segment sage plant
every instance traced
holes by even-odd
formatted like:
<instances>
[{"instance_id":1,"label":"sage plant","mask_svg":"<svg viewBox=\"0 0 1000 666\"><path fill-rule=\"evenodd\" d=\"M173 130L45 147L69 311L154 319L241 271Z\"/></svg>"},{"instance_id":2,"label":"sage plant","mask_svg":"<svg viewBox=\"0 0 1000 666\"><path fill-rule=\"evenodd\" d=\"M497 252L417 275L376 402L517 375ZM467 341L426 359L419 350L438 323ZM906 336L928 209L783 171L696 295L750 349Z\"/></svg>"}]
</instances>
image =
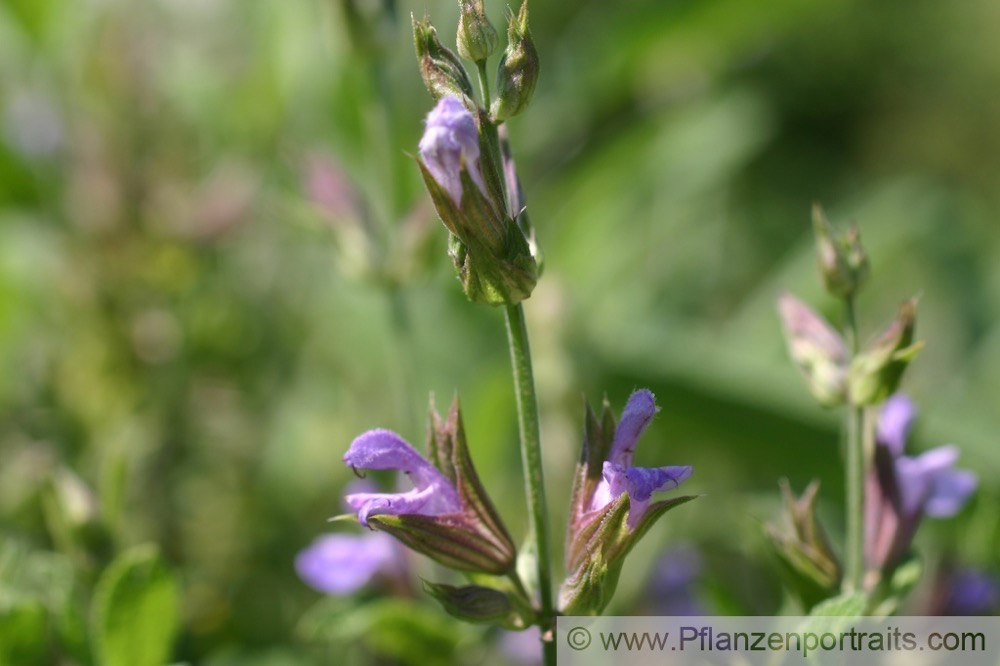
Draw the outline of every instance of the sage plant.
<instances>
[{"instance_id":1,"label":"sage plant","mask_svg":"<svg viewBox=\"0 0 1000 666\"><path fill-rule=\"evenodd\" d=\"M354 470L399 470L413 486L398 492L353 492L345 498L352 511L348 518L377 533L389 534L407 547L469 577L469 586L425 582L425 590L451 614L469 622L492 623L514 631L538 627L545 664L555 664L555 618L558 613L599 614L612 599L627 553L666 512L694 498L686 495L654 502L654 494L675 489L693 474L690 466L637 467L632 463L636 443L658 410L653 393L640 389L630 396L618 424L606 399L599 417L587 406L582 450L572 495L565 554L568 575L555 599L551 570L553 557L543 473L538 410L523 303L530 296L540 276L540 254L520 184L505 121L528 109L539 75L539 57L530 31L527 1L508 17L507 45L498 62L492 96L486 64L500 44L481 0L461 0L456 53L442 44L429 18L413 19L414 40L421 76L435 103L428 115L415 160L436 211L448 234L449 254L463 290L470 302L503 308L511 359L529 529L528 541L518 549L476 472L457 399L444 419L431 407L426 458L396 433L376 428L359 435L342 458ZM337 591L361 584L377 572L384 555L382 542L357 540L353 554L343 541L326 537L300 555L298 565L301 576L318 588ZM350 564L354 557L368 558L355 575L326 575L326 562ZM476 65L478 96L462 58ZM533 566L529 573L518 567L518 553Z\"/></svg>"},{"instance_id":2,"label":"sage plant","mask_svg":"<svg viewBox=\"0 0 1000 666\"><path fill-rule=\"evenodd\" d=\"M855 301L870 272L869 260L856 225L843 234L837 234L819 206L814 206L813 219L819 272L828 293L842 303L845 323L840 331L801 300L787 293L780 296L777 303L790 355L801 371L814 398L825 408L844 408L844 472L846 495L843 565L834 552L815 514L819 483L812 483L801 498L796 498L785 482L783 489L791 530L769 527L769 531L792 588L807 609L824 600L838 596L859 598L868 612L881 613L895 611L907 590L894 583L893 574L906 562L917 564L910 556L910 546L923 516L946 517L956 514L978 485L974 473L953 469L959 453L955 446L940 447L913 458L903 455L904 444L915 414L915 405L897 392L907 367L924 343L915 339L917 299L904 301L894 319L864 348L860 343Z\"/></svg>"}]
</instances>

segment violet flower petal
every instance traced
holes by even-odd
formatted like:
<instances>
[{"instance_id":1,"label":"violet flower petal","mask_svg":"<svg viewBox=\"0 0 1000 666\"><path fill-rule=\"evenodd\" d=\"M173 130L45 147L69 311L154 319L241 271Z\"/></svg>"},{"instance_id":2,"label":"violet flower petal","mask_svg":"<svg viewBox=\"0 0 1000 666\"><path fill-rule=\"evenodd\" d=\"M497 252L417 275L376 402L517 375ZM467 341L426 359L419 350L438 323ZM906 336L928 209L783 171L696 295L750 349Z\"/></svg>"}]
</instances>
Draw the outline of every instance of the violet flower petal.
<instances>
[{"instance_id":1,"label":"violet flower petal","mask_svg":"<svg viewBox=\"0 0 1000 666\"><path fill-rule=\"evenodd\" d=\"M436 106L427 116L425 132L419 143L419 154L426 168L442 188L449 193L456 206L460 206L462 197L461 167L464 162L470 177L484 195L486 190L479 168L480 151L478 130L474 117L459 99L447 96L440 99Z\"/></svg>"},{"instance_id":2,"label":"violet flower petal","mask_svg":"<svg viewBox=\"0 0 1000 666\"><path fill-rule=\"evenodd\" d=\"M366 432L355 439L343 459L346 464L356 469L372 469L376 470L397 469L407 474L414 485L414 490L403 493L355 493L345 498L349 505L359 511L358 520L367 527L367 518L372 515L385 514L398 515L408 513L419 513L423 515L438 515L460 511L461 504L457 491L447 478L397 434L387 430L376 429Z\"/></svg>"},{"instance_id":3,"label":"violet flower petal","mask_svg":"<svg viewBox=\"0 0 1000 666\"><path fill-rule=\"evenodd\" d=\"M385 533L374 532L360 535L338 534L328 534L319 538L310 546L299 553L295 560L295 568L300 578L310 586L326 594L342 596L351 594L367 584L379 571L392 565L395 557L393 539Z\"/></svg>"},{"instance_id":4,"label":"violet flower petal","mask_svg":"<svg viewBox=\"0 0 1000 666\"><path fill-rule=\"evenodd\" d=\"M897 457L903 454L906 440L916 415L916 408L914 404L907 396L897 393L886 400L880 411L877 427L877 440L889 448L890 452Z\"/></svg>"},{"instance_id":5,"label":"violet flower petal","mask_svg":"<svg viewBox=\"0 0 1000 666\"><path fill-rule=\"evenodd\" d=\"M656 468L623 467L606 460L603 466L604 481L608 484L609 491L612 498L616 498L626 491L629 495L630 507L627 525L630 529L634 528L645 513L653 493L676 488L691 476L692 466L668 466Z\"/></svg>"},{"instance_id":6,"label":"violet flower petal","mask_svg":"<svg viewBox=\"0 0 1000 666\"><path fill-rule=\"evenodd\" d=\"M948 517L957 513L977 486L977 479L974 473L967 470L955 470L954 466L959 454L957 447L948 445L930 450L916 457L901 456L896 462L896 469L904 513L910 516L922 511L933 517Z\"/></svg>"},{"instance_id":7,"label":"violet flower petal","mask_svg":"<svg viewBox=\"0 0 1000 666\"><path fill-rule=\"evenodd\" d=\"M635 447L638 440L655 415L658 410L654 395L648 389L641 389L632 393L627 402L620 421L615 431L615 435L608 460L614 464L627 467L631 464Z\"/></svg>"}]
</instances>

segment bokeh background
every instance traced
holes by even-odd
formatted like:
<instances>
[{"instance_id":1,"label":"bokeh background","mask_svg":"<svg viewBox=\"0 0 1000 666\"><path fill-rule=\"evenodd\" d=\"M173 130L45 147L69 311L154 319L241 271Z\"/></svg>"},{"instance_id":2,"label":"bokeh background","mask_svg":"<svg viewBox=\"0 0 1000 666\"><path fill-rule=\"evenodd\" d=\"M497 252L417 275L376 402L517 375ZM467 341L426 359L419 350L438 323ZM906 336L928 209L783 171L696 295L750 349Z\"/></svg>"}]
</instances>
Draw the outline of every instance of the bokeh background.
<instances>
[{"instance_id":1,"label":"bokeh background","mask_svg":"<svg viewBox=\"0 0 1000 666\"><path fill-rule=\"evenodd\" d=\"M94 583L116 555L139 543L155 543L179 588L179 627L171 658L192 664L507 663L525 646L507 635L454 622L421 593L374 583L352 598L323 598L295 576L293 557L330 527L351 474L339 460L353 436L374 426L393 428L421 445L428 394L461 396L473 456L515 535L526 526L502 311L467 304L445 255L445 232L434 217L411 159L432 101L421 84L412 48L408 14L428 12L449 44L458 18L454 3L362 0L4 0L0 16L0 663L91 664ZM689 489L705 497L670 514L633 554L611 612L775 613L789 609L760 525L778 516L778 479L822 481L822 513L832 534L841 533L838 413L816 407L785 353L773 299L788 288L838 322L842 313L822 291L812 256L809 206L821 201L836 225L859 222L874 270L859 305L864 337L877 333L907 296L921 295L918 335L928 341L903 386L922 408L912 450L954 441L982 483L977 497L957 519L926 523L916 543L927 571L910 610L929 613L951 573L996 575L1000 566L1000 54L1000 6L991 1L663 0L534 2L530 15L543 69L532 107L508 125L545 258L546 272L527 308L540 395L548 488L558 544L581 434L583 399L620 406L635 387L651 387L663 408L637 453L645 464L694 464ZM407 575L448 579L421 558L410 558ZM503 3L486 1L495 25L504 26Z\"/></svg>"}]
</instances>

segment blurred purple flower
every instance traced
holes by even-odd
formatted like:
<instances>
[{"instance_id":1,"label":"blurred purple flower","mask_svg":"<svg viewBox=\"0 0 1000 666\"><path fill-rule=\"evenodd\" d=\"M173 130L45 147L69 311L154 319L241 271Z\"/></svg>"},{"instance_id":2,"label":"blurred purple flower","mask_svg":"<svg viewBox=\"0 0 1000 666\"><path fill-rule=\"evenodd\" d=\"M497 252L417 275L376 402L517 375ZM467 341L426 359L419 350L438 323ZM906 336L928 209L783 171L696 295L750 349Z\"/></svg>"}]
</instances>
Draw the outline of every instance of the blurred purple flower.
<instances>
[{"instance_id":1,"label":"blurred purple flower","mask_svg":"<svg viewBox=\"0 0 1000 666\"><path fill-rule=\"evenodd\" d=\"M460 100L454 97L443 97L427 116L425 132L419 143L419 152L425 167L441 187L450 195L456 206L460 206L463 192L461 173L463 164L469 176L486 197L486 190L479 166L480 149L479 134L475 119Z\"/></svg>"},{"instance_id":2,"label":"blurred purple flower","mask_svg":"<svg viewBox=\"0 0 1000 666\"><path fill-rule=\"evenodd\" d=\"M521 631L504 631L499 639L500 649L512 662L525 666L536 666L542 663L540 647L541 643L541 635L538 626L533 626Z\"/></svg>"},{"instance_id":3,"label":"blurred purple flower","mask_svg":"<svg viewBox=\"0 0 1000 666\"><path fill-rule=\"evenodd\" d=\"M646 591L645 598L656 615L683 616L705 615L705 609L697 599L694 588L702 573L702 561L697 551L689 546L683 545L672 548L663 554L656 565Z\"/></svg>"},{"instance_id":4,"label":"blurred purple flower","mask_svg":"<svg viewBox=\"0 0 1000 666\"><path fill-rule=\"evenodd\" d=\"M345 463L355 469L385 470L390 469L403 471L415 485L413 490L401 493L359 492L347 495L345 500L351 508L357 511L359 523L368 527L368 516L412 514L435 516L463 511L459 495L453 484L437 469L396 433L386 430L376 429L367 432L356 438L343 458Z\"/></svg>"},{"instance_id":5,"label":"blurred purple flower","mask_svg":"<svg viewBox=\"0 0 1000 666\"><path fill-rule=\"evenodd\" d=\"M603 464L603 479L598 483L590 504L590 511L601 510L624 493L628 493L630 504L627 526L631 529L638 524L650 504L653 493L674 489L690 477L692 466L667 466L655 468L645 468L632 466L634 451L639 438L658 410L653 394L649 390L641 389L631 394L617 428L608 458Z\"/></svg>"},{"instance_id":6,"label":"blurred purple flower","mask_svg":"<svg viewBox=\"0 0 1000 666\"><path fill-rule=\"evenodd\" d=\"M396 546L390 536L379 531L359 535L343 534L329 534L321 536L310 546L299 553L295 561L295 568L301 579L316 590L332 595L342 596L352 594L373 579L377 574L395 569L397 562Z\"/></svg>"},{"instance_id":7,"label":"blurred purple flower","mask_svg":"<svg viewBox=\"0 0 1000 666\"><path fill-rule=\"evenodd\" d=\"M969 569L963 569L953 573L945 580L942 608L935 614L956 616L989 615L995 613L1000 605L1000 583L995 576L980 571Z\"/></svg>"},{"instance_id":8,"label":"blurred purple flower","mask_svg":"<svg viewBox=\"0 0 1000 666\"><path fill-rule=\"evenodd\" d=\"M977 477L972 471L954 468L959 450L953 445L940 446L913 458L903 455L908 434L916 414L915 406L905 395L897 394L888 399L881 410L877 431L877 442L874 469L868 480L866 515L866 545L869 567L878 570L893 566L905 554L924 515L935 517L950 517L957 513L976 489Z\"/></svg>"}]
</instances>

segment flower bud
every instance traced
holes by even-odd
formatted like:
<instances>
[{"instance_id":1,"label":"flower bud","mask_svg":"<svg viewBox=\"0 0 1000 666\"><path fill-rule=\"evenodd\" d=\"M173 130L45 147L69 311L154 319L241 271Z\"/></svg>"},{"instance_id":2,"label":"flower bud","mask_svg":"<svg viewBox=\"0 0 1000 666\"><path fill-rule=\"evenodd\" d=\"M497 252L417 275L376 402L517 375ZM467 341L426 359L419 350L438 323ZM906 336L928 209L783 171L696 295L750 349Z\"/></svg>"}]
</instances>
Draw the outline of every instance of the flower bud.
<instances>
[{"instance_id":1,"label":"flower bud","mask_svg":"<svg viewBox=\"0 0 1000 666\"><path fill-rule=\"evenodd\" d=\"M810 608L817 603L835 594L839 588L841 576L841 567L825 533L818 521L816 514L816 501L820 485L816 480L809 484L801 498L796 498L787 480L781 479L781 489L786 509L787 527L767 526L767 531L793 589L799 596L806 608Z\"/></svg>"},{"instance_id":2,"label":"flower bud","mask_svg":"<svg viewBox=\"0 0 1000 666\"><path fill-rule=\"evenodd\" d=\"M457 32L457 46L459 54L466 59L476 62L486 60L496 49L498 45L498 35L486 15L483 0L459 0L460 14Z\"/></svg>"},{"instance_id":3,"label":"flower bud","mask_svg":"<svg viewBox=\"0 0 1000 666\"><path fill-rule=\"evenodd\" d=\"M896 391L905 369L923 345L921 341L914 342L915 319L917 302L915 298L903 303L896 318L865 352L856 357L850 367L849 382L849 392L852 405L874 405L883 401Z\"/></svg>"},{"instance_id":4,"label":"flower bud","mask_svg":"<svg viewBox=\"0 0 1000 666\"><path fill-rule=\"evenodd\" d=\"M424 581L424 590L439 602L447 613L459 619L472 623L487 623L496 624L512 630L522 629L527 626L527 622L516 609L514 604L507 594L496 589L475 585L459 587L450 585L433 583Z\"/></svg>"},{"instance_id":5,"label":"flower bud","mask_svg":"<svg viewBox=\"0 0 1000 666\"><path fill-rule=\"evenodd\" d=\"M459 98L468 108L475 108L472 85L467 73L458 56L441 44L435 30L428 17L421 20L412 17L415 47L424 83L435 100L448 96Z\"/></svg>"},{"instance_id":6,"label":"flower bud","mask_svg":"<svg viewBox=\"0 0 1000 666\"><path fill-rule=\"evenodd\" d=\"M538 278L537 264L522 228L507 215L502 186L495 171L483 169L479 158L484 149L482 135L476 120L457 98L444 97L428 116L425 133L420 143L419 165L427 188L442 221L451 233L449 251L469 300L493 305L517 303L529 296ZM490 122L482 111L478 122Z\"/></svg>"},{"instance_id":7,"label":"flower bud","mask_svg":"<svg viewBox=\"0 0 1000 666\"><path fill-rule=\"evenodd\" d=\"M820 272L828 292L840 298L848 298L853 296L867 277L869 270L868 258L860 239L860 232L857 226L852 226L844 235L836 236L820 205L816 204L813 208L813 223L816 236L816 250Z\"/></svg>"},{"instance_id":8,"label":"flower bud","mask_svg":"<svg viewBox=\"0 0 1000 666\"><path fill-rule=\"evenodd\" d=\"M524 0L517 15L510 15L508 30L508 45L498 65L497 78L497 96L491 107L491 114L494 121L498 123L516 115L527 107L531 99L539 74L539 61L538 54L528 27L528 1Z\"/></svg>"},{"instance_id":9,"label":"flower bud","mask_svg":"<svg viewBox=\"0 0 1000 666\"><path fill-rule=\"evenodd\" d=\"M805 304L787 292L778 298L778 307L784 329L789 354L807 380L810 391L821 405L829 407L841 404L845 401L848 360L847 348L840 334L821 317Z\"/></svg>"}]
</instances>

